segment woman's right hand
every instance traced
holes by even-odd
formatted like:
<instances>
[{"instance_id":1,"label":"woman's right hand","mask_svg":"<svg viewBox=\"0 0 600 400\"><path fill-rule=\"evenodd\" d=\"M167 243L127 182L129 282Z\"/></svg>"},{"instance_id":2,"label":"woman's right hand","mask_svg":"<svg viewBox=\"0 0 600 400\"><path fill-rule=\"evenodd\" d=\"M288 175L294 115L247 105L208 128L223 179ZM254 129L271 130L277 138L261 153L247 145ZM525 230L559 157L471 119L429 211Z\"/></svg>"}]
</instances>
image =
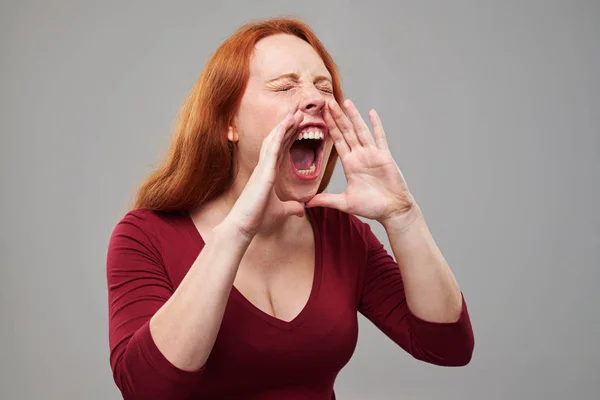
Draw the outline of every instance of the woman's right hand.
<instances>
[{"instance_id":1,"label":"woman's right hand","mask_svg":"<svg viewBox=\"0 0 600 400\"><path fill-rule=\"evenodd\" d=\"M274 190L277 173L282 161L289 156L287 151L296 137L295 133L303 118L302 112L298 111L294 114L290 114L274 128L263 141L260 152L259 161L240 196L225 219L226 223L232 225L249 239L255 236L262 226L267 226L286 216L296 215L300 217L304 215L304 205L296 201L280 201Z\"/></svg>"}]
</instances>

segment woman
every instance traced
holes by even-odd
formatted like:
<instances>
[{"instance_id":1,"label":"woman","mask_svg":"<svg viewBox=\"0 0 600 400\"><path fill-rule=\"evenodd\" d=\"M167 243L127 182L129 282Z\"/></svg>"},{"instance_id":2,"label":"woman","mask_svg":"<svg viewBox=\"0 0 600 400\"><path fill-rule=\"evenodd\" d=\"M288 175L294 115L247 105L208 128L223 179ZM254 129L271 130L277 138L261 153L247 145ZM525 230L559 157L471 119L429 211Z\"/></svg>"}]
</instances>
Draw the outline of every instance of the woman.
<instances>
[{"instance_id":1,"label":"woman","mask_svg":"<svg viewBox=\"0 0 600 400\"><path fill-rule=\"evenodd\" d=\"M357 341L359 311L414 358L438 365L459 366L469 363L475 341L463 296L431 235L421 213L389 151L381 122L375 110L369 113L373 135L350 100L344 102L336 65L309 27L295 20L276 19L243 26L215 52L183 107L171 149L163 165L140 186L135 207L117 224L110 241L107 259L111 362L114 378L125 399L333 399L335 377L351 357ZM349 187L343 194L324 193L339 154ZM386 230L396 261L392 258L358 215L379 222Z\"/></svg>"}]
</instances>

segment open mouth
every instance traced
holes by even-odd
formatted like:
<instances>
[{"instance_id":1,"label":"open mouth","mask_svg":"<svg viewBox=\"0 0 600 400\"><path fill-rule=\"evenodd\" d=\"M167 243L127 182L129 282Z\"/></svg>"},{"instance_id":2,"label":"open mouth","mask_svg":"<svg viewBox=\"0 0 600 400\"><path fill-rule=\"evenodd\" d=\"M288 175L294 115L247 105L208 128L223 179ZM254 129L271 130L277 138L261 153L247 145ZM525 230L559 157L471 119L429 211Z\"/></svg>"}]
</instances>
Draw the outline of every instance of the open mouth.
<instances>
[{"instance_id":1,"label":"open mouth","mask_svg":"<svg viewBox=\"0 0 600 400\"><path fill-rule=\"evenodd\" d=\"M296 139L293 143L290 149L290 160L291 168L297 178L305 180L312 180L319 176L322 162L323 149L326 136L325 130L319 126L312 125L304 127L299 131Z\"/></svg>"}]
</instances>

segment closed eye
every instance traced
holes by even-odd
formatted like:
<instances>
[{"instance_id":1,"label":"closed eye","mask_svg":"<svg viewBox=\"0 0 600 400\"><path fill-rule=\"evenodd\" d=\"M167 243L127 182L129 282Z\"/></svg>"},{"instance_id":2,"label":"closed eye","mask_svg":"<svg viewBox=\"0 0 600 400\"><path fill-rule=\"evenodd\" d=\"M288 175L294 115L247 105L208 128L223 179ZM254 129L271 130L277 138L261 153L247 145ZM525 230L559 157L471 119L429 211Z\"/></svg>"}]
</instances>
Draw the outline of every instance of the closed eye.
<instances>
[{"instance_id":1,"label":"closed eye","mask_svg":"<svg viewBox=\"0 0 600 400\"><path fill-rule=\"evenodd\" d=\"M294 88L292 87L294 86L281 86L283 87L278 87L276 90L276 92L281 92L288 91Z\"/></svg>"},{"instance_id":2,"label":"closed eye","mask_svg":"<svg viewBox=\"0 0 600 400\"><path fill-rule=\"evenodd\" d=\"M282 86L275 88L276 93L277 92L285 92L295 88L294 87L293 85L284 85L286 86ZM320 86L322 87L318 87L317 89L325 93L329 94L333 94L333 89L329 87L325 86Z\"/></svg>"}]
</instances>

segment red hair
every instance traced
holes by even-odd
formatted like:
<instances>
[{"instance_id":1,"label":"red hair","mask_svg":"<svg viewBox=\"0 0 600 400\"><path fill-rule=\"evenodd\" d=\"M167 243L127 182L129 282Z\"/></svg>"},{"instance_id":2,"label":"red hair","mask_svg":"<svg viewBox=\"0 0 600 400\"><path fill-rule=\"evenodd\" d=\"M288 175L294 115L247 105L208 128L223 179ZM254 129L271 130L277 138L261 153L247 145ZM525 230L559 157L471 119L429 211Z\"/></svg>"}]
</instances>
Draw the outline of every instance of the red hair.
<instances>
[{"instance_id":1,"label":"red hair","mask_svg":"<svg viewBox=\"0 0 600 400\"><path fill-rule=\"evenodd\" d=\"M147 177L138 188L133 208L143 208L161 211L189 211L218 196L228 189L232 183L233 157L231 145L226 136L229 127L239 106L248 81L250 60L257 42L266 37L277 34L291 34L309 43L321 57L332 78L334 97L340 104L343 97L338 69L332 58L312 30L303 22L293 19L276 18L243 25L215 51L187 97L179 113L172 143L166 157L156 170ZM318 193L322 192L329 184L337 159L335 148L331 152Z\"/></svg>"}]
</instances>

